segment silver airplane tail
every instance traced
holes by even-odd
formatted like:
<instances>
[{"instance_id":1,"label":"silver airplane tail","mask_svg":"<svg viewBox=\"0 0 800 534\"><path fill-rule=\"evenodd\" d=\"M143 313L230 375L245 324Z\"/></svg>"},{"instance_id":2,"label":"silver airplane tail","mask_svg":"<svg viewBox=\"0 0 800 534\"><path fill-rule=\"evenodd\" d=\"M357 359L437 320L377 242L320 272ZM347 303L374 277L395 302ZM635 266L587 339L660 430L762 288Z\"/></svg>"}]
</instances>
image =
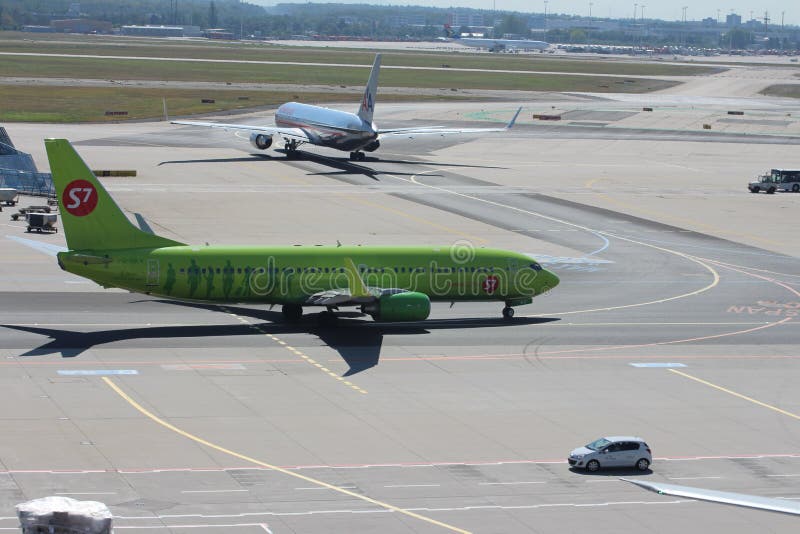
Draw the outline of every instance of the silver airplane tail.
<instances>
[{"instance_id":1,"label":"silver airplane tail","mask_svg":"<svg viewBox=\"0 0 800 534\"><path fill-rule=\"evenodd\" d=\"M376 54L374 62L358 113L357 112L358 117L370 124L372 124L380 66L381 54Z\"/></svg>"}]
</instances>

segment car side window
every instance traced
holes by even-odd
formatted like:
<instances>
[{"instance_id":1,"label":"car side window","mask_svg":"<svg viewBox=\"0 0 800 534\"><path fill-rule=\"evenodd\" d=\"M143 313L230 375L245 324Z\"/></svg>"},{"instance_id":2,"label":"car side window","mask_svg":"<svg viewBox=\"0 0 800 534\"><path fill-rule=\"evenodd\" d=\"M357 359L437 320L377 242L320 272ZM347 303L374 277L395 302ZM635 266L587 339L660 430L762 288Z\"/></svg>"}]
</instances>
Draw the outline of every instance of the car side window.
<instances>
[{"instance_id":1,"label":"car side window","mask_svg":"<svg viewBox=\"0 0 800 534\"><path fill-rule=\"evenodd\" d=\"M623 445L623 449L621 450L628 451L634 451L639 449L639 444L636 442L625 442Z\"/></svg>"},{"instance_id":2,"label":"car side window","mask_svg":"<svg viewBox=\"0 0 800 534\"><path fill-rule=\"evenodd\" d=\"M621 450L621 444L619 443L613 443L606 448L606 452L617 452Z\"/></svg>"}]
</instances>

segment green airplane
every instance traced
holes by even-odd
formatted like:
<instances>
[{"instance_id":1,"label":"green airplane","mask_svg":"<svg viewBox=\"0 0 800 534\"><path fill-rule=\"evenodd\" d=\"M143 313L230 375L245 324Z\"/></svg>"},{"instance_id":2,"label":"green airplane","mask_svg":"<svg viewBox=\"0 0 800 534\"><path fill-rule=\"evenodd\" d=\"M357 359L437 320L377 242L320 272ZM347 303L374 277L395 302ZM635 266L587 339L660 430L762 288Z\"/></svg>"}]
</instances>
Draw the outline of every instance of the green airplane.
<instances>
[{"instance_id":1,"label":"green airplane","mask_svg":"<svg viewBox=\"0 0 800 534\"><path fill-rule=\"evenodd\" d=\"M170 299L218 303L261 303L281 306L286 321L298 321L305 305L325 308L321 318L334 319L334 311L342 307L357 307L377 321L419 321L429 317L431 301L504 301L503 317L513 318L513 307L531 303L533 297L547 292L559 283L558 277L524 254L495 249L474 248L466 245L440 246L190 246L134 227L66 139L46 139L45 144L59 204L68 250L57 253L59 266L64 270L91 280L105 287L115 287Z\"/></svg>"}]
</instances>

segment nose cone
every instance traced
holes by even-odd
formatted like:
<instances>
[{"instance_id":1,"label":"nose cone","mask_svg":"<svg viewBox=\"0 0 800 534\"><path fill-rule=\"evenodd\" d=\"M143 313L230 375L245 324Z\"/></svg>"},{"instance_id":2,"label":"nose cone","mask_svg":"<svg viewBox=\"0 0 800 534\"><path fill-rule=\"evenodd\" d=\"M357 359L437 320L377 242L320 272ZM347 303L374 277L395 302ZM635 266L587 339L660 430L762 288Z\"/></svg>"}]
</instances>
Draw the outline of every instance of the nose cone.
<instances>
[{"instance_id":1,"label":"nose cone","mask_svg":"<svg viewBox=\"0 0 800 534\"><path fill-rule=\"evenodd\" d=\"M540 294L550 290L556 287L560 282L559 277L552 272L548 270L544 269L539 273L540 279L540 284L539 292Z\"/></svg>"}]
</instances>

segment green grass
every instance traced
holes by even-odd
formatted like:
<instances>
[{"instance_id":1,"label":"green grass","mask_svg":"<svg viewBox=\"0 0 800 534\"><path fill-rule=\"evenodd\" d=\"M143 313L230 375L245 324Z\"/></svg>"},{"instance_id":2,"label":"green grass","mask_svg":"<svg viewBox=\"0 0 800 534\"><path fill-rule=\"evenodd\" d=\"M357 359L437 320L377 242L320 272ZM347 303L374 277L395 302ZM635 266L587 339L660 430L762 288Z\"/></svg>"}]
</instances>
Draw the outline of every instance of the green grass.
<instances>
[{"instance_id":1,"label":"green grass","mask_svg":"<svg viewBox=\"0 0 800 534\"><path fill-rule=\"evenodd\" d=\"M314 67L287 65L247 65L224 63L208 63L172 61L0 56L0 70L5 76L22 77L58 77L88 79L129 80L152 80L261 83L306 85L311 84L336 86L341 85L361 86L365 84L368 69L340 67ZM533 91L618 92L639 93L667 88L677 84L661 80L596 76L573 76L565 74L519 74L447 71L419 71L385 70L381 72L381 85L389 87L522 90Z\"/></svg>"},{"instance_id":2,"label":"green grass","mask_svg":"<svg viewBox=\"0 0 800 534\"><path fill-rule=\"evenodd\" d=\"M90 36L90 40L73 40L73 35L43 36L0 31L0 51L10 52L76 54L207 59L234 59L256 61L279 61L309 63L335 63L371 65L375 51L329 47L288 47L249 42L235 42L144 40L135 40L113 37ZM706 66L677 65L596 58L588 60L542 55L530 55L413 51L383 51L383 64L389 66L441 67L446 64L453 68L486 69L575 73L663 76L682 76L705 75L718 72L726 69Z\"/></svg>"},{"instance_id":3,"label":"green grass","mask_svg":"<svg viewBox=\"0 0 800 534\"><path fill-rule=\"evenodd\" d=\"M777 84L769 86L761 91L759 93L768 96L786 97L795 98L800 98L800 85L790 84Z\"/></svg>"},{"instance_id":4,"label":"green grass","mask_svg":"<svg viewBox=\"0 0 800 534\"><path fill-rule=\"evenodd\" d=\"M300 93L286 92L218 90L214 91L135 88L55 86L30 87L14 85L0 85L0 101L4 102L0 110L0 122L36 122L59 123L90 122L113 122L122 120L157 119L163 117L163 98L167 99L168 110L171 117L277 105L288 101L300 99L307 103L352 102L355 109L359 95L335 93ZM439 97L412 95L385 95L384 101L455 100L460 98L456 96L446 95ZM106 116L105 111L129 111L127 116ZM215 99L215 104L203 104L200 99ZM246 96L248 100L239 100Z\"/></svg>"}]
</instances>

